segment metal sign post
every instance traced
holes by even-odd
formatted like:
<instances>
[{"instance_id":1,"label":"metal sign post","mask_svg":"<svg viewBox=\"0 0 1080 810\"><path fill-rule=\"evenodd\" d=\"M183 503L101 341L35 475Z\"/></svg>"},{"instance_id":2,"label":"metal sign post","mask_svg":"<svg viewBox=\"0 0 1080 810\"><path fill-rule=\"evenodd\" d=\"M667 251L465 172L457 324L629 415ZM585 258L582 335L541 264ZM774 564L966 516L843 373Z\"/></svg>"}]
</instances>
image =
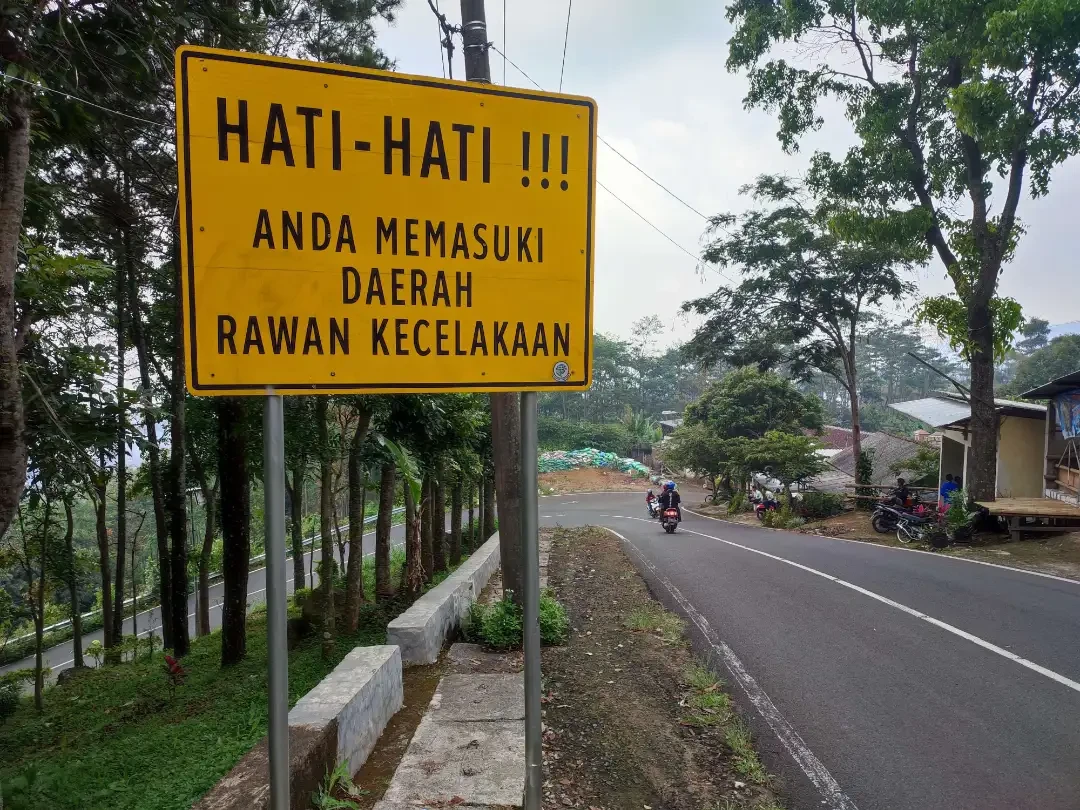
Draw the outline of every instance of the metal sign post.
<instances>
[{"instance_id":1,"label":"metal sign post","mask_svg":"<svg viewBox=\"0 0 1080 810\"><path fill-rule=\"evenodd\" d=\"M521 516L524 634L525 753L526 767L524 810L540 810L543 779L542 767L541 694L541 644L539 624L539 598L540 594L539 569L537 456L537 392L523 392L521 396L520 426L521 434Z\"/></svg>"},{"instance_id":2,"label":"metal sign post","mask_svg":"<svg viewBox=\"0 0 1080 810\"><path fill-rule=\"evenodd\" d=\"M270 810L288 810L291 802L289 758L288 709L287 591L286 584L284 443L283 430L283 399L273 388L267 388L264 409L264 470L268 656L269 667L269 735Z\"/></svg>"}]
</instances>

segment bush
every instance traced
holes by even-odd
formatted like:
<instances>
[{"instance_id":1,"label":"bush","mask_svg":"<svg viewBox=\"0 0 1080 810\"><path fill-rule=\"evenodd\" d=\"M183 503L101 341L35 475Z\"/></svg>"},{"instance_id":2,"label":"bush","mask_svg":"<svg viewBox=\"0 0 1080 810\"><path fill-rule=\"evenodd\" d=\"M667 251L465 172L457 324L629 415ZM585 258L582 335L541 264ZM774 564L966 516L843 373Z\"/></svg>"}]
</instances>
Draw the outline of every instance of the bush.
<instances>
[{"instance_id":1,"label":"bush","mask_svg":"<svg viewBox=\"0 0 1080 810\"><path fill-rule=\"evenodd\" d=\"M570 450L591 448L624 456L628 455L634 443L633 437L622 423L577 423L553 417L540 417L538 421L538 445L540 450Z\"/></svg>"},{"instance_id":2,"label":"bush","mask_svg":"<svg viewBox=\"0 0 1080 810\"><path fill-rule=\"evenodd\" d=\"M733 494L729 501L727 508L728 514L735 515L746 511L747 507L747 498L745 492L739 491Z\"/></svg>"},{"instance_id":3,"label":"bush","mask_svg":"<svg viewBox=\"0 0 1080 810\"><path fill-rule=\"evenodd\" d=\"M18 684L5 684L0 686L0 723L14 714L18 706L20 690Z\"/></svg>"},{"instance_id":4,"label":"bush","mask_svg":"<svg viewBox=\"0 0 1080 810\"><path fill-rule=\"evenodd\" d=\"M803 517L810 519L826 518L839 513L843 510L843 496L839 494L820 492L805 492L801 497L800 510Z\"/></svg>"},{"instance_id":5,"label":"bush","mask_svg":"<svg viewBox=\"0 0 1080 810\"><path fill-rule=\"evenodd\" d=\"M804 518L795 515L789 504L786 504L779 509L771 511L766 511L763 516L763 525L772 528L789 530L798 528L805 523Z\"/></svg>"},{"instance_id":6,"label":"bush","mask_svg":"<svg viewBox=\"0 0 1080 810\"><path fill-rule=\"evenodd\" d=\"M473 602L464 627L465 638L498 650L519 649L523 640L523 618L521 609L507 595L501 601L488 605ZM555 645L565 643L569 635L569 620L564 608L549 590L545 590L540 596L539 619L541 640L542 644Z\"/></svg>"}]
</instances>

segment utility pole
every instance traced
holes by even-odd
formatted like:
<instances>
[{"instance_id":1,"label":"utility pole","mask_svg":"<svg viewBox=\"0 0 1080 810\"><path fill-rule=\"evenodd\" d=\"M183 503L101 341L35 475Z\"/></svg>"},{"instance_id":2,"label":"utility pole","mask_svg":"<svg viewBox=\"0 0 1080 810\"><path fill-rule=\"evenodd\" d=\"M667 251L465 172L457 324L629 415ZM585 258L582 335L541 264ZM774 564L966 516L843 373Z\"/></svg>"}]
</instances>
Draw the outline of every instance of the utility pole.
<instances>
[{"instance_id":1,"label":"utility pole","mask_svg":"<svg viewBox=\"0 0 1080 810\"><path fill-rule=\"evenodd\" d=\"M523 605L524 631L525 752L526 768L523 802L525 810L540 810L542 789L541 681L539 623L539 579L536 462L537 394L527 391L521 397L519 410L518 395L511 393L491 394L493 453L498 501L500 546L504 589L513 591L514 600ZM491 79L484 0L461 0L461 27L466 80L490 84Z\"/></svg>"}]
</instances>

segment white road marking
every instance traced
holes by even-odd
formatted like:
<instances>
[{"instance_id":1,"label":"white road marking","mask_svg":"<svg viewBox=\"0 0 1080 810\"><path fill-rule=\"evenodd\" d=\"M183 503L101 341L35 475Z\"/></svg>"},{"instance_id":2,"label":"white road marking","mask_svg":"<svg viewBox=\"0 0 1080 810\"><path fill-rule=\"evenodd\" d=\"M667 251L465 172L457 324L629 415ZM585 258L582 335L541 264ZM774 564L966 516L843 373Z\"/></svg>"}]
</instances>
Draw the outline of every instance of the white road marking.
<instances>
[{"instance_id":1,"label":"white road marking","mask_svg":"<svg viewBox=\"0 0 1080 810\"><path fill-rule=\"evenodd\" d=\"M1001 647L940 620L874 592L813 568L761 550L682 527L681 532L713 540L793 566L852 590L931 624L1031 670L1076 692L1080 692L1080 683ZM624 519L639 520L643 519L624 516Z\"/></svg>"},{"instance_id":2,"label":"white road marking","mask_svg":"<svg viewBox=\"0 0 1080 810\"><path fill-rule=\"evenodd\" d=\"M894 551L929 555L938 559L951 560L959 562L976 564L1029 575L1076 585L1080 585L1080 580L1060 576L1002 564L917 549L879 544L868 541L854 540L856 539L813 534L812 536L827 540L835 540ZM753 526L699 513L684 507L685 511L698 517L726 524L752 528Z\"/></svg>"},{"instance_id":3,"label":"white road marking","mask_svg":"<svg viewBox=\"0 0 1080 810\"><path fill-rule=\"evenodd\" d=\"M853 801L845 795L838 783L825 766L810 749L752 676L731 648L719 638L706 619L667 578L662 576L657 569L636 546L624 536L609 528L604 527L627 545L662 584L702 633L714 651L718 655L746 693L751 702L768 724L791 756L818 790L823 799L822 803L832 810L858 810Z\"/></svg>"}]
</instances>

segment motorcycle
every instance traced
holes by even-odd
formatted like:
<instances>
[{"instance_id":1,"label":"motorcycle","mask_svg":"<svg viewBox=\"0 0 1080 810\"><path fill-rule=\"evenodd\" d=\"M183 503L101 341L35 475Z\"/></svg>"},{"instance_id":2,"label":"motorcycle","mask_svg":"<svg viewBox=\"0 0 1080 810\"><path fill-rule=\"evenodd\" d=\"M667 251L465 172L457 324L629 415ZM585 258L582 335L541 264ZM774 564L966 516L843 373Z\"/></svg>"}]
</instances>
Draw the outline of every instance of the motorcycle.
<instances>
[{"instance_id":1,"label":"motorcycle","mask_svg":"<svg viewBox=\"0 0 1080 810\"><path fill-rule=\"evenodd\" d=\"M779 508L779 504L774 500L763 499L755 504L754 510L756 516L759 521L763 521L765 513L771 511L775 511Z\"/></svg>"},{"instance_id":2,"label":"motorcycle","mask_svg":"<svg viewBox=\"0 0 1080 810\"><path fill-rule=\"evenodd\" d=\"M679 521L678 516L678 510L671 506L663 511L660 519L661 524L665 531L670 534L675 532Z\"/></svg>"},{"instance_id":3,"label":"motorcycle","mask_svg":"<svg viewBox=\"0 0 1080 810\"><path fill-rule=\"evenodd\" d=\"M659 517L660 509L657 498L646 502L649 517L654 519Z\"/></svg>"},{"instance_id":4,"label":"motorcycle","mask_svg":"<svg viewBox=\"0 0 1080 810\"><path fill-rule=\"evenodd\" d=\"M899 523L902 518L911 514L899 508L882 502L878 502L875 506L871 521L873 529L877 532L883 534L891 533L896 530Z\"/></svg>"}]
</instances>

